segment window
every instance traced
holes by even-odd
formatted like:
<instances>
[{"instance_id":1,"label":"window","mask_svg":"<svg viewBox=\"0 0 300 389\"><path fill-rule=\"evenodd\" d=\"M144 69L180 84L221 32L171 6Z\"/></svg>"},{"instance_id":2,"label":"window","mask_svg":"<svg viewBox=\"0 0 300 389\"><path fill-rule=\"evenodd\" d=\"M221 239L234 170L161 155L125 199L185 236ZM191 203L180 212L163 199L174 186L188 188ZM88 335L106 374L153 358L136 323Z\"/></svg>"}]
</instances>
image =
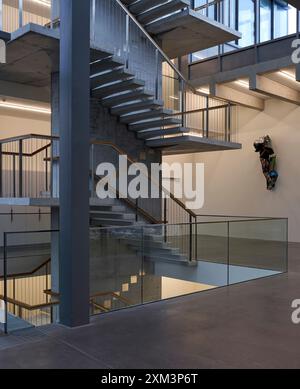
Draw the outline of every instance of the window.
<instances>
[{"instance_id":1,"label":"window","mask_svg":"<svg viewBox=\"0 0 300 389\"><path fill-rule=\"evenodd\" d=\"M297 23L296 21L297 17L297 12L295 8L291 6L285 1L279 0L274 0L274 38L282 37L291 34L296 33L296 29Z\"/></svg>"},{"instance_id":2,"label":"window","mask_svg":"<svg viewBox=\"0 0 300 389\"><path fill-rule=\"evenodd\" d=\"M227 52L259 43L297 33L297 22L298 14L297 9L284 0L223 0L220 7L215 7L215 0L194 0L195 8L206 4L210 4L209 10L205 9L205 14L211 18L215 19L234 29L238 29L242 34L242 38L236 42L231 42L196 53L192 55L192 61L196 61Z\"/></svg>"},{"instance_id":3,"label":"window","mask_svg":"<svg viewBox=\"0 0 300 389\"><path fill-rule=\"evenodd\" d=\"M239 46L242 47L253 45L255 41L255 4L254 0L243 0L239 2L238 12L239 18L239 31L242 33L242 37L239 41Z\"/></svg>"},{"instance_id":4,"label":"window","mask_svg":"<svg viewBox=\"0 0 300 389\"><path fill-rule=\"evenodd\" d=\"M260 37L259 35L260 42L264 42L272 39L272 1L270 0L260 0Z\"/></svg>"}]
</instances>

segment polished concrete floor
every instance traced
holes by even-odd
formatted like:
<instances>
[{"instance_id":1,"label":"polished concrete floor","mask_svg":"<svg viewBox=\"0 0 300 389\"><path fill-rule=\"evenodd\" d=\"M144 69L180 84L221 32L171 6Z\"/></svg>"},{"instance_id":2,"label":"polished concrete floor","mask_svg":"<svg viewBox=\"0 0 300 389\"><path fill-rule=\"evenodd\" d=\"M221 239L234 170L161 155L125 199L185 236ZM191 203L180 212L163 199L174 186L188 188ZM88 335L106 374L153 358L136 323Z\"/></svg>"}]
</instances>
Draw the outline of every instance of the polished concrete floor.
<instances>
[{"instance_id":1,"label":"polished concrete floor","mask_svg":"<svg viewBox=\"0 0 300 389\"><path fill-rule=\"evenodd\" d=\"M300 325L293 324L291 320L291 304L294 299L300 299L300 245L291 244L290 249L290 273L210 291L96 317L89 326L72 330L59 326L51 326L40 329L29 329L6 337L0 334L0 368L230 368L300 368Z\"/></svg>"}]
</instances>

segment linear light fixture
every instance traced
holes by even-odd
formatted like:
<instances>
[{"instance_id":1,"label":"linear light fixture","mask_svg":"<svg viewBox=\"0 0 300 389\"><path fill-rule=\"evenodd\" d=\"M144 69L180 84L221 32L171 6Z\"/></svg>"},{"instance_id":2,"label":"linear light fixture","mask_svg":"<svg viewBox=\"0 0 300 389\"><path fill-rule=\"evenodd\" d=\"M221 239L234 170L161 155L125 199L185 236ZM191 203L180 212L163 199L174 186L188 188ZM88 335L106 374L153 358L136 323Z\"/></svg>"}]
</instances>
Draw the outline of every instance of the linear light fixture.
<instances>
[{"instance_id":1,"label":"linear light fixture","mask_svg":"<svg viewBox=\"0 0 300 389\"><path fill-rule=\"evenodd\" d=\"M210 93L208 86L207 88L203 87L202 88L198 88L197 91L205 94L207 95L211 94Z\"/></svg>"},{"instance_id":2,"label":"linear light fixture","mask_svg":"<svg viewBox=\"0 0 300 389\"><path fill-rule=\"evenodd\" d=\"M47 7L51 7L51 2L46 0L31 0L34 2Z\"/></svg>"},{"instance_id":3,"label":"linear light fixture","mask_svg":"<svg viewBox=\"0 0 300 389\"><path fill-rule=\"evenodd\" d=\"M289 71L280 70L278 73L283 76L289 79L289 80L296 81L295 76L288 72Z\"/></svg>"},{"instance_id":4,"label":"linear light fixture","mask_svg":"<svg viewBox=\"0 0 300 389\"><path fill-rule=\"evenodd\" d=\"M245 88L249 88L249 82L241 79L234 81L236 84Z\"/></svg>"},{"instance_id":5,"label":"linear light fixture","mask_svg":"<svg viewBox=\"0 0 300 389\"><path fill-rule=\"evenodd\" d=\"M21 104L13 103L5 101L0 101L0 108L6 108L24 111L34 112L37 113L46 114L50 115L51 113L51 109L44 108L36 106L25 105Z\"/></svg>"}]
</instances>

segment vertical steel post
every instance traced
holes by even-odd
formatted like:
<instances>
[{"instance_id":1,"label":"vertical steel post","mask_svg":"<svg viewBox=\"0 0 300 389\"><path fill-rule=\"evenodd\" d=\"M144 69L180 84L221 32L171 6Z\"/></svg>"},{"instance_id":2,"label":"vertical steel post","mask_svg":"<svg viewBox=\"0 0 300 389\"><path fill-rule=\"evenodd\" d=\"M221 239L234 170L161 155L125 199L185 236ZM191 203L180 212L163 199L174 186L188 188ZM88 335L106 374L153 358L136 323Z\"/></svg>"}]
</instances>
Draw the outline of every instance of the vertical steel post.
<instances>
[{"instance_id":1,"label":"vertical steel post","mask_svg":"<svg viewBox=\"0 0 300 389\"><path fill-rule=\"evenodd\" d=\"M19 140L19 196L20 198L23 197L23 140Z\"/></svg>"},{"instance_id":2,"label":"vertical steel post","mask_svg":"<svg viewBox=\"0 0 300 389\"><path fill-rule=\"evenodd\" d=\"M65 0L61 3L60 60L60 188L60 221L59 258L60 322L65 325L71 327L81 326L89 323L89 284L90 280L89 267L89 198L90 194L89 185L90 119L90 2L79 0Z\"/></svg>"},{"instance_id":3,"label":"vertical steel post","mask_svg":"<svg viewBox=\"0 0 300 389\"><path fill-rule=\"evenodd\" d=\"M8 233L4 232L3 239L3 243L4 247L3 248L3 268L4 292L4 310L5 308L4 319L5 323L4 324L4 330L5 334L8 334L8 304L7 297L8 299L7 292L7 279L8 281L7 272L7 234Z\"/></svg>"},{"instance_id":4,"label":"vertical steel post","mask_svg":"<svg viewBox=\"0 0 300 389\"><path fill-rule=\"evenodd\" d=\"M19 21L19 27L20 29L23 25L23 0L19 0L19 7L18 11Z\"/></svg>"}]
</instances>

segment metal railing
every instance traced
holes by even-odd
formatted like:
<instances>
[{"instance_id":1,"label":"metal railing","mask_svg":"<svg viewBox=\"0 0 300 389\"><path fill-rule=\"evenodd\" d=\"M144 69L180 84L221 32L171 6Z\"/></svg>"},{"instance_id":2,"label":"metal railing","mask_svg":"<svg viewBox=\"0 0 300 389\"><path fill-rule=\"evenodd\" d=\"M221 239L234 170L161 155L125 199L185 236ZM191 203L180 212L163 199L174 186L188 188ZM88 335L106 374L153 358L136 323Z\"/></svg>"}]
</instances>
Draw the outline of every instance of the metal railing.
<instances>
[{"instance_id":1,"label":"metal railing","mask_svg":"<svg viewBox=\"0 0 300 389\"><path fill-rule=\"evenodd\" d=\"M179 68L176 60L171 60L161 47L123 3L121 0L99 2L96 0L92 0L92 41L95 47L100 47L123 59L126 65L126 69L140 79L146 81L145 88L153 93L155 98L164 102L164 108L173 110L174 118L180 119L180 125L189 129L192 134L196 136L227 141L235 141L236 129L236 122L235 117L237 113L233 104L223 99L211 97L207 91L198 90L188 81ZM97 16L100 11L107 13L109 19L99 26L96 22ZM137 41L144 42L144 52L137 52ZM113 34L111 34L111 23L119 23ZM120 9L115 9L117 4Z\"/></svg>"},{"instance_id":2,"label":"metal railing","mask_svg":"<svg viewBox=\"0 0 300 389\"><path fill-rule=\"evenodd\" d=\"M40 231L25 231L3 232L3 255L0 261L2 264L0 268L0 300L4 302L5 310L5 319L3 325L5 333L30 326L40 326L51 324L54 320L55 316L54 309L59 303L59 299L49 294L52 282L51 269L51 236L59 231L42 230Z\"/></svg>"},{"instance_id":3,"label":"metal railing","mask_svg":"<svg viewBox=\"0 0 300 389\"><path fill-rule=\"evenodd\" d=\"M34 198L51 197L52 163L50 163L53 151L53 146L58 139L54 137L41 135L30 134L24 136L16 137L0 140L0 197L11 197L15 198L30 197Z\"/></svg>"},{"instance_id":4,"label":"metal railing","mask_svg":"<svg viewBox=\"0 0 300 389\"><path fill-rule=\"evenodd\" d=\"M196 221L196 214L192 211L188 209L182 201L174 196L174 194L165 187L162 182L157 181L149 174L145 179L149 191L147 199L140 198L136 199L129 199L132 203L136 205L137 215L137 221L140 216L147 219L151 223L156 224L181 223L185 222L187 223ZM128 168L137 161L122 149L112 142L108 141L92 140L91 143L91 150L90 154L91 160L91 170L94 171L96 166L101 162L101 155L109 156L109 160L116 168L118 168L119 156L122 156L126 158L128 164ZM93 173L92 190L93 196L96 196L96 180L99 178ZM151 199L151 191L156 193L157 195L155 199ZM105 148L113 151L114 155L106 153ZM143 210L145 214L139 214L139 210Z\"/></svg>"}]
</instances>

